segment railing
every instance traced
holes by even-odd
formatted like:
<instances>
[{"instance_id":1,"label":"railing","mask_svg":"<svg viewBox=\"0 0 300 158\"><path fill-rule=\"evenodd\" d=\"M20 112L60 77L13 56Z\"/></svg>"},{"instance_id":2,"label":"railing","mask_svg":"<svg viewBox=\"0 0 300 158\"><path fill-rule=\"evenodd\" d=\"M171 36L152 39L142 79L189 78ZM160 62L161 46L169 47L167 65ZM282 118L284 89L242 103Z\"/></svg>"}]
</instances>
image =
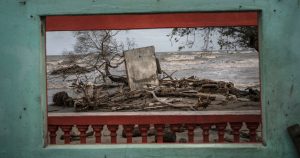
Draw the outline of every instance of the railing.
<instances>
[{"instance_id":1,"label":"railing","mask_svg":"<svg viewBox=\"0 0 300 158\"><path fill-rule=\"evenodd\" d=\"M136 112L92 113L48 113L49 144L57 144L60 135L63 140L62 144L70 144L72 136L71 132L75 130L79 131L78 137L80 138L80 144L87 144L87 131L92 138L88 143L105 143L104 137L109 137L105 140L111 140L108 143L114 144L119 143L148 143L150 127L154 132L156 143L165 143L166 126L171 133L176 136L176 133L182 132L183 137L187 138L186 141L174 140L174 142L181 143L208 143L212 142L219 143L230 142L234 143L249 142L260 142L257 135L257 128L261 129L260 123L261 119L260 111L237 111L219 112L215 111L181 112ZM136 130L140 133L138 141L133 142L133 135ZM241 142L241 135L246 134L248 138ZM118 130L123 130L123 138ZM224 134L228 135L228 138L225 140ZM122 142L120 139L126 139ZM194 141L196 137L198 141ZM105 128L107 134L105 134ZM215 138L215 141L211 140Z\"/></svg>"}]
</instances>

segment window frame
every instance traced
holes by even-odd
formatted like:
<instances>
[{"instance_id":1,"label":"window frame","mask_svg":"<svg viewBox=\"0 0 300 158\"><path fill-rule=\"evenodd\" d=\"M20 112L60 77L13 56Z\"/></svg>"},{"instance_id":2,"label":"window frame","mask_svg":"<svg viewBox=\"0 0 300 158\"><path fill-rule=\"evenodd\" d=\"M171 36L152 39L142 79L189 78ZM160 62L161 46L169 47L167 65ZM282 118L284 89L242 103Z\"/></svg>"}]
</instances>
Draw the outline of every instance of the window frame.
<instances>
[{"instance_id":1,"label":"window frame","mask_svg":"<svg viewBox=\"0 0 300 158\"><path fill-rule=\"evenodd\" d=\"M170 13L152 13L130 14L109 14L87 15L53 15L45 16L44 22L44 32L57 31L76 31L99 30L113 30L136 29L143 29L166 28L173 28L196 27L226 27L253 26L257 27L258 31L259 21L259 11L228 11L224 12L198 12L176 13L178 12ZM46 145L48 145L47 140L48 136L47 132L48 124L47 122L45 133ZM260 113L262 114L261 108Z\"/></svg>"}]
</instances>

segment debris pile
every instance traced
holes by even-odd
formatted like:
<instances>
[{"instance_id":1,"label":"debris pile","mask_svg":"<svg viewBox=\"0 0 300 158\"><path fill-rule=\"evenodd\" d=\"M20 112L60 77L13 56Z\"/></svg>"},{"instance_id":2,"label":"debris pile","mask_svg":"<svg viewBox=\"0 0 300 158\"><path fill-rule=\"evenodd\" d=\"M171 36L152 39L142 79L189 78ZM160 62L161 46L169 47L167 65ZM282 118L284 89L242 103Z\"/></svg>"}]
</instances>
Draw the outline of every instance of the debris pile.
<instances>
[{"instance_id":1,"label":"debris pile","mask_svg":"<svg viewBox=\"0 0 300 158\"><path fill-rule=\"evenodd\" d=\"M159 86L148 86L140 90L130 90L129 86L119 85L109 85L91 86L89 92L84 92L87 93L84 97L75 99L70 98L65 92L60 92L54 95L60 94L60 98L56 97L53 98L53 102L57 105L66 106L71 104L69 103L74 103L75 111L89 111L93 110L106 111L149 111L156 110L160 111L171 110L191 110L195 111L199 110L203 110L213 105L225 106L229 104L242 104L240 103L257 105L259 104L260 92L257 90L250 88L245 89L247 90L240 90L234 87L234 84L230 82L207 80L209 79L198 79L194 77L189 77L191 78L176 80L161 80Z\"/></svg>"},{"instance_id":2,"label":"debris pile","mask_svg":"<svg viewBox=\"0 0 300 158\"><path fill-rule=\"evenodd\" d=\"M82 67L76 64L73 65L68 67L57 68L59 69L57 69L52 71L51 74L51 75L68 74L84 73L90 72L90 70L84 67Z\"/></svg>"}]
</instances>

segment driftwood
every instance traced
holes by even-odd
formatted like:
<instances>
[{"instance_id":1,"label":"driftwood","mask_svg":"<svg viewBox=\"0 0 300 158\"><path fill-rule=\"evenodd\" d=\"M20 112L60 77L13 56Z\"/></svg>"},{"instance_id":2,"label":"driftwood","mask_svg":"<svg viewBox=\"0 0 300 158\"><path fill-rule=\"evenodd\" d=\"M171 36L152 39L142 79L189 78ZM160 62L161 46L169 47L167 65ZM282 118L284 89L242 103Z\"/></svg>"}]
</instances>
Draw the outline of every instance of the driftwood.
<instances>
[{"instance_id":1,"label":"driftwood","mask_svg":"<svg viewBox=\"0 0 300 158\"><path fill-rule=\"evenodd\" d=\"M178 108L188 107L192 110L196 110L192 107L194 106L187 105L183 106L173 104L163 101L157 97L154 91L146 91L151 94L152 94L153 98L157 101L163 104L167 105L171 107Z\"/></svg>"},{"instance_id":2,"label":"driftwood","mask_svg":"<svg viewBox=\"0 0 300 158\"><path fill-rule=\"evenodd\" d=\"M163 92L156 92L156 95L159 97L181 97L196 98L209 98L209 100L215 100L216 98L216 96L214 95L202 93L191 94L191 93L175 92L168 92L170 93L165 92L161 93Z\"/></svg>"},{"instance_id":3,"label":"driftwood","mask_svg":"<svg viewBox=\"0 0 300 158\"><path fill-rule=\"evenodd\" d=\"M199 98L197 103L196 104L197 107L203 107L201 108L206 109L211 102L211 100L207 99L203 99Z\"/></svg>"},{"instance_id":4,"label":"driftwood","mask_svg":"<svg viewBox=\"0 0 300 158\"><path fill-rule=\"evenodd\" d=\"M85 67L82 67L78 65L75 64L69 67L65 67L54 70L51 73L51 75L55 75L64 74L64 75L69 74L86 73L91 71Z\"/></svg>"},{"instance_id":5,"label":"driftwood","mask_svg":"<svg viewBox=\"0 0 300 158\"><path fill-rule=\"evenodd\" d=\"M110 100L114 102L119 102L127 100L135 100L133 99L148 97L146 93L144 92L146 91L141 91L135 90L137 91L131 91L127 93L123 94L121 94L117 95L113 97L112 96Z\"/></svg>"},{"instance_id":6,"label":"driftwood","mask_svg":"<svg viewBox=\"0 0 300 158\"><path fill-rule=\"evenodd\" d=\"M142 104L138 104L134 105L130 104L112 104L109 106L113 106L111 108L112 111L116 111L127 110L129 109L133 111L139 111L143 110L141 108Z\"/></svg>"},{"instance_id":7,"label":"driftwood","mask_svg":"<svg viewBox=\"0 0 300 158\"><path fill-rule=\"evenodd\" d=\"M152 110L165 108L166 107L162 105L160 106L151 106L145 107L142 109L147 110Z\"/></svg>"},{"instance_id":8,"label":"driftwood","mask_svg":"<svg viewBox=\"0 0 300 158\"><path fill-rule=\"evenodd\" d=\"M170 80L174 80L172 76L176 71L177 73L177 70L172 72L170 75L164 71L162 69L161 71L163 75L164 73L165 77L162 78L161 81L165 80L163 79L169 78Z\"/></svg>"}]
</instances>

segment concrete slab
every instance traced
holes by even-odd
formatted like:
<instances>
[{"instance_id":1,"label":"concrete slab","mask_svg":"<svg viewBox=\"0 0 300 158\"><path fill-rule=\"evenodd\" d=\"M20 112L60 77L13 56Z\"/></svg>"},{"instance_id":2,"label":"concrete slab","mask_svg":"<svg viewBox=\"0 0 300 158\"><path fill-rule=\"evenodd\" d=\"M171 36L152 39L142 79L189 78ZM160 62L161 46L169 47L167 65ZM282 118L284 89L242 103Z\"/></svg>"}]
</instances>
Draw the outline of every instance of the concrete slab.
<instances>
[{"instance_id":1,"label":"concrete slab","mask_svg":"<svg viewBox=\"0 0 300 158\"><path fill-rule=\"evenodd\" d=\"M135 90L142 89L144 86L149 85L158 85L159 83L157 75L157 66L155 54L155 50L154 46L150 46L148 47L140 48L126 51L124 52L124 56L126 64L126 69L128 78L128 82L131 90Z\"/></svg>"}]
</instances>

